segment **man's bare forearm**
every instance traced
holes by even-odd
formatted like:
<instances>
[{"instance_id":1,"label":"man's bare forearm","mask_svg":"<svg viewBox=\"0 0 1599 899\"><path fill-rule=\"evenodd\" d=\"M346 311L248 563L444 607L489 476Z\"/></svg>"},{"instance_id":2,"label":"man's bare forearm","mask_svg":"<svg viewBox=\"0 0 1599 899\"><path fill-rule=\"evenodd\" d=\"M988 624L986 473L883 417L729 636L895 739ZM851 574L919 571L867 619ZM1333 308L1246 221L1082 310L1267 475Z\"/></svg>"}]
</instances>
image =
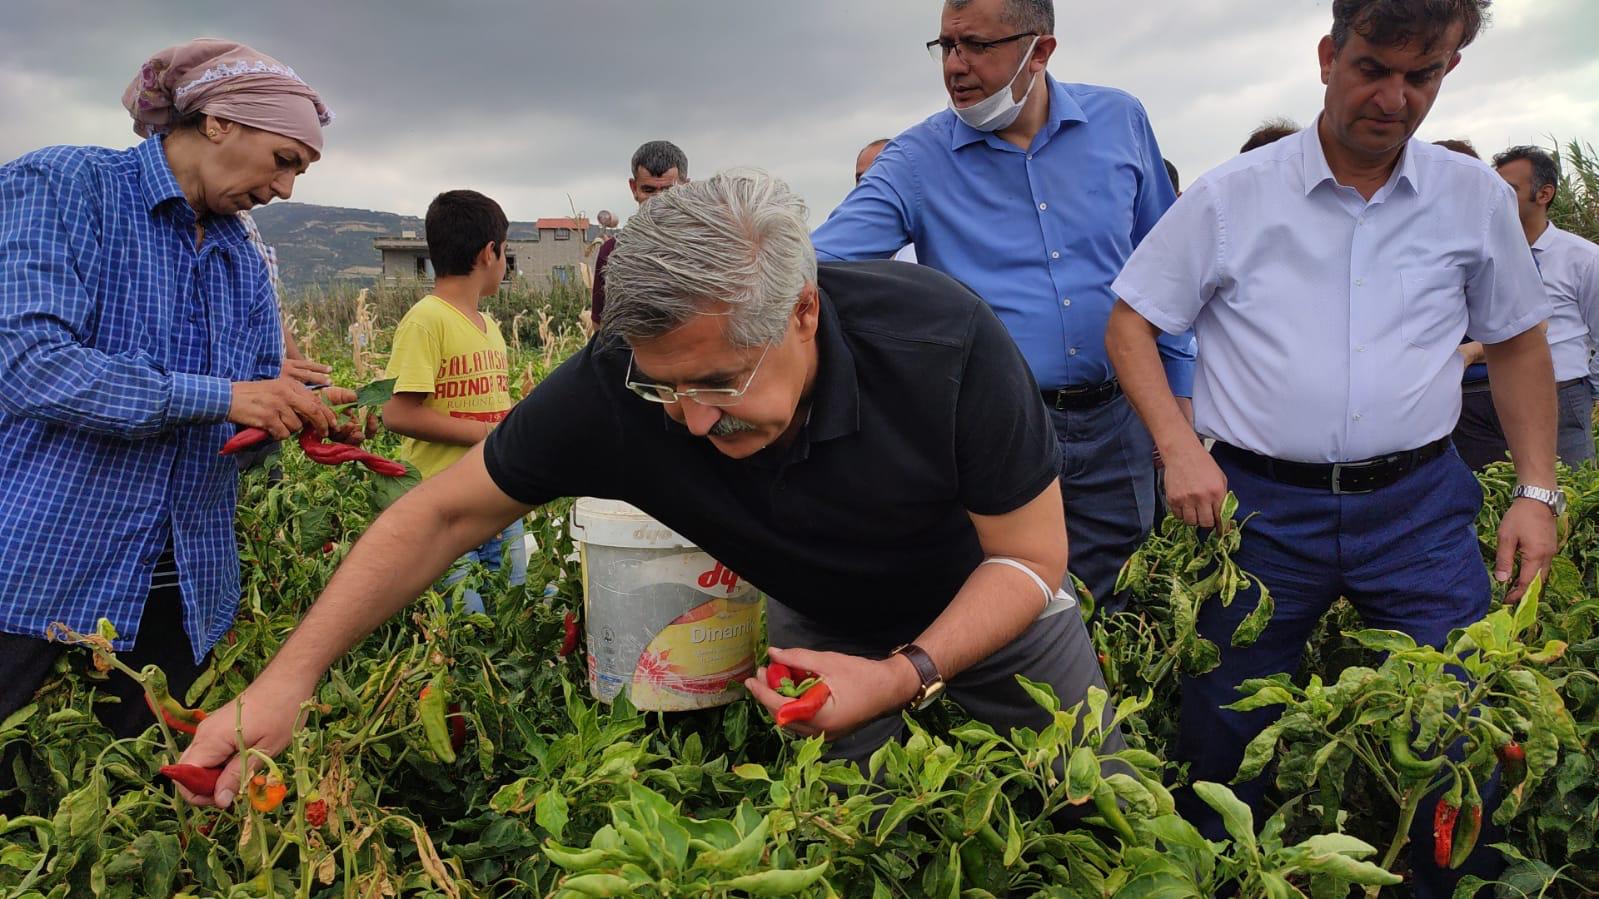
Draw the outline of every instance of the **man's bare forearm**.
<instances>
[{"instance_id":1,"label":"man's bare forearm","mask_svg":"<svg viewBox=\"0 0 1599 899\"><path fill-rule=\"evenodd\" d=\"M1107 330L1106 349L1123 390L1146 426L1163 456L1168 457L1184 450L1203 450L1192 427L1191 406L1186 407L1174 396L1160 358L1156 338L1159 330L1119 299L1112 312Z\"/></svg>"},{"instance_id":2,"label":"man's bare forearm","mask_svg":"<svg viewBox=\"0 0 1599 899\"><path fill-rule=\"evenodd\" d=\"M336 659L419 595L468 549L482 543L524 511L502 496L474 507L472 500L488 477L482 466L481 451L475 451L450 470L418 486L382 514L363 535L308 613L262 674L260 678L287 679L308 691Z\"/></svg>"},{"instance_id":3,"label":"man's bare forearm","mask_svg":"<svg viewBox=\"0 0 1599 899\"><path fill-rule=\"evenodd\" d=\"M1556 451L1556 392L1551 358L1546 337L1541 329L1533 328L1504 342L1484 345L1495 408L1499 416L1519 482L1552 488L1555 483L1554 463Z\"/></svg>"}]
</instances>

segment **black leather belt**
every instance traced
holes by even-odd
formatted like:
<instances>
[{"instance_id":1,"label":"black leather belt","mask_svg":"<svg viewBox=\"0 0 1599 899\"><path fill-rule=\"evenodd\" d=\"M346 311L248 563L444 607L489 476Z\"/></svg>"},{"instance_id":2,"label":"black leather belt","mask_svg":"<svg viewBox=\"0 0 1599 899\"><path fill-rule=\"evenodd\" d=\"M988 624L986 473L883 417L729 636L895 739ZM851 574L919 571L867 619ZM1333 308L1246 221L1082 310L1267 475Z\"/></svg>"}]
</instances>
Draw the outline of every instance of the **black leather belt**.
<instances>
[{"instance_id":1,"label":"black leather belt","mask_svg":"<svg viewBox=\"0 0 1599 899\"><path fill-rule=\"evenodd\" d=\"M1042 391L1045 405L1058 411L1076 411L1098 407L1119 396L1122 391L1116 378L1096 384L1074 386Z\"/></svg>"},{"instance_id":2,"label":"black leather belt","mask_svg":"<svg viewBox=\"0 0 1599 899\"><path fill-rule=\"evenodd\" d=\"M1212 451L1215 456L1226 459L1256 474L1284 484L1329 491L1334 494L1368 493L1394 483L1407 473L1444 454L1450 446L1450 438L1444 437L1416 449L1355 462L1335 463L1306 463L1278 460L1218 442Z\"/></svg>"},{"instance_id":3,"label":"black leather belt","mask_svg":"<svg viewBox=\"0 0 1599 899\"><path fill-rule=\"evenodd\" d=\"M1491 383L1487 378L1463 382L1462 389L1463 393L1470 394L1489 391L1491 387ZM1569 389L1586 382L1588 378L1581 377L1562 381L1556 383L1557 391Z\"/></svg>"}]
</instances>

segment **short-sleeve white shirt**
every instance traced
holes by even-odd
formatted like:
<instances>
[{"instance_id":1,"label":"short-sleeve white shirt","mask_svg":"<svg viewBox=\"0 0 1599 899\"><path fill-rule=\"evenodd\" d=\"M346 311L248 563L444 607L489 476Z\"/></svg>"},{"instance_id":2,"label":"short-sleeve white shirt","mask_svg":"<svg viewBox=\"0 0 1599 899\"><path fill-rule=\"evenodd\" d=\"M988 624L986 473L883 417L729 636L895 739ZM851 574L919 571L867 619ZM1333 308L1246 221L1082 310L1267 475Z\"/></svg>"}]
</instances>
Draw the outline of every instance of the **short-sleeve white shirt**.
<instances>
[{"instance_id":1,"label":"short-sleeve white shirt","mask_svg":"<svg viewBox=\"0 0 1599 899\"><path fill-rule=\"evenodd\" d=\"M1231 160L1196 180L1133 253L1113 288L1139 315L1171 335L1193 327L1198 347L1193 398L1196 431L1234 446L1278 459L1308 462L1356 461L1414 448L1451 433L1460 413L1463 359L1456 350L1464 334L1490 344L1505 341L1548 319L1550 306L1517 215L1511 188L1480 161L1412 139L1387 183L1368 200L1333 178L1314 124L1303 132Z\"/></svg>"},{"instance_id":2,"label":"short-sleeve white shirt","mask_svg":"<svg viewBox=\"0 0 1599 899\"><path fill-rule=\"evenodd\" d=\"M1589 352L1591 343L1599 340L1599 246L1550 224L1533 244L1531 248L1552 307L1547 337L1551 347L1556 381L1566 381L1587 377L1589 370Z\"/></svg>"}]
</instances>

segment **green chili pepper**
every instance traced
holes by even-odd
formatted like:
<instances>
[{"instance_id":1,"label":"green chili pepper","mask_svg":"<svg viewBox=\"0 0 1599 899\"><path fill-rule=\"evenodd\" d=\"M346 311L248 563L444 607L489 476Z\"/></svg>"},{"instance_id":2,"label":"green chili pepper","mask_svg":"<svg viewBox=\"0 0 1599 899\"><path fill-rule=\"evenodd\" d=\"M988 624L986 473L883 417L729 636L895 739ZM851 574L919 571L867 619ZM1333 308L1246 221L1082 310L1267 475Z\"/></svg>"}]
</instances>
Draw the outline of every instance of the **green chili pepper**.
<instances>
[{"instance_id":1,"label":"green chili pepper","mask_svg":"<svg viewBox=\"0 0 1599 899\"><path fill-rule=\"evenodd\" d=\"M1438 771L1445 763L1447 759L1442 755L1423 760L1417 757L1412 750L1410 744L1410 724L1408 717L1395 723L1389 734L1389 748L1393 763L1403 775L1416 778L1428 777Z\"/></svg>"},{"instance_id":2,"label":"green chili pepper","mask_svg":"<svg viewBox=\"0 0 1599 899\"><path fill-rule=\"evenodd\" d=\"M430 749L446 764L454 762L457 755L452 745L447 717L448 691L446 675L441 671L427 687L422 688L419 698L419 710Z\"/></svg>"}]
</instances>

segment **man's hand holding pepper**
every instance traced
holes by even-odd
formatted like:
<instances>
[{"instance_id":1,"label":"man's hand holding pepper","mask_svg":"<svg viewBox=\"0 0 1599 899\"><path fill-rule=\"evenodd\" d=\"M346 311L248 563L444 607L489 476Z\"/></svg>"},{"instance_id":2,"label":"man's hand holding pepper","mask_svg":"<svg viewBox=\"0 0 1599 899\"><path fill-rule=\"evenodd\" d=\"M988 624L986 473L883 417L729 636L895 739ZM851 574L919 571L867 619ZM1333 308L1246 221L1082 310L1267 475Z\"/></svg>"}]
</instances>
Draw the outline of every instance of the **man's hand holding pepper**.
<instances>
[{"instance_id":1,"label":"man's hand holding pepper","mask_svg":"<svg viewBox=\"0 0 1599 899\"><path fill-rule=\"evenodd\" d=\"M243 427L258 427L268 432L273 439L281 440L307 426L322 435L336 429L338 424L334 412L312 391L290 376L267 380L238 382L232 383L232 398L227 420Z\"/></svg>"},{"instance_id":2,"label":"man's hand holding pepper","mask_svg":"<svg viewBox=\"0 0 1599 899\"><path fill-rule=\"evenodd\" d=\"M899 655L878 661L839 653L774 648L769 651L770 661L816 674L830 689L830 695L811 719L790 721L785 728L798 736L807 737L820 734L829 740L839 738L884 715L897 713L908 704L920 688L920 680L912 663ZM795 700L767 686L767 667L763 667L743 683L753 696L776 718L781 707Z\"/></svg>"}]
</instances>

